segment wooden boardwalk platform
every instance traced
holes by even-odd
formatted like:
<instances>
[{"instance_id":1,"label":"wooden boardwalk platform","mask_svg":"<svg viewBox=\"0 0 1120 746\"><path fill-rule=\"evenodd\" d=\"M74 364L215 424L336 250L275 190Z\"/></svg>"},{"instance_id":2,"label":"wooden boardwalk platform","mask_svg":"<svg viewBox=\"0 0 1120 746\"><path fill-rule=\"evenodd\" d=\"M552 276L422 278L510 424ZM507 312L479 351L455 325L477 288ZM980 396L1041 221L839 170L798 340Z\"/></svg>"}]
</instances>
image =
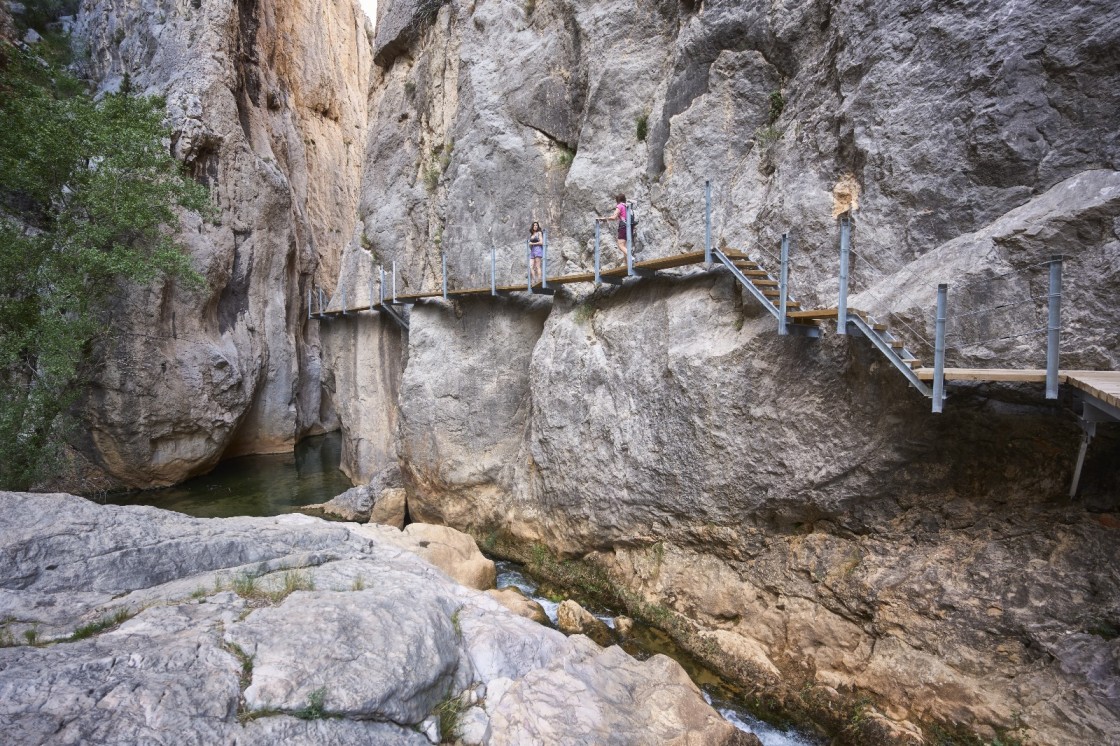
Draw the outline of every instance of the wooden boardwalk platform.
<instances>
[{"instance_id":1,"label":"wooden boardwalk platform","mask_svg":"<svg viewBox=\"0 0 1120 746\"><path fill-rule=\"evenodd\" d=\"M1115 407L1120 408L1120 371L1093 371L1065 370L1059 372L1059 383L1070 385ZM945 381L1008 382L1045 383L1046 378L1046 369L991 369L945 368ZM915 372L922 381L932 381L934 377L934 368L919 368Z\"/></svg>"},{"instance_id":2,"label":"wooden boardwalk platform","mask_svg":"<svg viewBox=\"0 0 1120 746\"><path fill-rule=\"evenodd\" d=\"M633 269L637 272L646 273L705 263L705 252L697 251L633 262ZM595 272L584 272L575 274L547 277L547 287L594 282ZM424 292L399 294L391 301L398 304L408 304L444 297L441 289ZM488 286L472 288L448 288L447 294L450 299L491 295L492 289ZM373 307L367 304L341 309L328 309L314 315L330 317L377 309L377 303ZM628 267L624 265L600 270L600 278L621 279L628 276ZM530 291L527 281L521 284L498 286L493 290L499 294L505 294ZM727 250L726 255L735 260L747 260L746 254ZM540 283L533 286L537 292L544 289ZM386 303L391 302L387 295Z\"/></svg>"}]
</instances>

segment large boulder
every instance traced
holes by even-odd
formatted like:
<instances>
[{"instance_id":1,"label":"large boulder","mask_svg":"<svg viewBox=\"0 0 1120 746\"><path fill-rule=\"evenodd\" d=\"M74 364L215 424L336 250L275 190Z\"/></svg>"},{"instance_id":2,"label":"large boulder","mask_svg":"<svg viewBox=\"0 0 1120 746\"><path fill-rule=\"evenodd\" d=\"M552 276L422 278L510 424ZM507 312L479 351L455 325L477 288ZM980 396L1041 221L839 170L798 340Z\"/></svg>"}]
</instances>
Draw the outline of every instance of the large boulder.
<instances>
[{"instance_id":1,"label":"large boulder","mask_svg":"<svg viewBox=\"0 0 1120 746\"><path fill-rule=\"evenodd\" d=\"M579 634L586 635L597 643L604 646L611 644L614 638L613 632L607 624L597 618L575 601L568 598L560 604L557 611L557 627L563 632L570 634Z\"/></svg>"},{"instance_id":2,"label":"large boulder","mask_svg":"<svg viewBox=\"0 0 1120 746\"><path fill-rule=\"evenodd\" d=\"M450 527L413 523L400 531L387 526L371 524L358 530L413 552L439 568L463 585L480 590L493 589L496 582L496 567L493 561L484 556L471 536Z\"/></svg>"},{"instance_id":3,"label":"large boulder","mask_svg":"<svg viewBox=\"0 0 1120 746\"><path fill-rule=\"evenodd\" d=\"M542 606L537 602L525 596L523 592L518 588L510 586L505 588L488 590L487 594L496 600L505 607L517 615L530 619L538 623L547 625L550 621Z\"/></svg>"},{"instance_id":4,"label":"large boulder","mask_svg":"<svg viewBox=\"0 0 1120 746\"><path fill-rule=\"evenodd\" d=\"M363 522L369 521L374 502L374 498L368 485L361 485L350 489L333 498L328 502L303 506L301 510L309 512L319 512L348 521Z\"/></svg>"}]
</instances>

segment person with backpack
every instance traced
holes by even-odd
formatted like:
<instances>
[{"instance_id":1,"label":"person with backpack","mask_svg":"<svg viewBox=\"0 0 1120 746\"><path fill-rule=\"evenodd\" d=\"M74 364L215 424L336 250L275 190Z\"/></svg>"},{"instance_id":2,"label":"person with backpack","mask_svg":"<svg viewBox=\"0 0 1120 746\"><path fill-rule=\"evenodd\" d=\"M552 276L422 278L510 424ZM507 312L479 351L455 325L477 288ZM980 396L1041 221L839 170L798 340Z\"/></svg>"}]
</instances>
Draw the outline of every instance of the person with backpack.
<instances>
[{"instance_id":1,"label":"person with backpack","mask_svg":"<svg viewBox=\"0 0 1120 746\"><path fill-rule=\"evenodd\" d=\"M617 237L618 245L624 260L628 260L627 249L627 230L628 208L626 202L626 198L624 194L620 194L615 197L616 205L614 213L608 217L597 217L596 221L618 221ZM633 235L633 224L631 224L631 235Z\"/></svg>"}]
</instances>

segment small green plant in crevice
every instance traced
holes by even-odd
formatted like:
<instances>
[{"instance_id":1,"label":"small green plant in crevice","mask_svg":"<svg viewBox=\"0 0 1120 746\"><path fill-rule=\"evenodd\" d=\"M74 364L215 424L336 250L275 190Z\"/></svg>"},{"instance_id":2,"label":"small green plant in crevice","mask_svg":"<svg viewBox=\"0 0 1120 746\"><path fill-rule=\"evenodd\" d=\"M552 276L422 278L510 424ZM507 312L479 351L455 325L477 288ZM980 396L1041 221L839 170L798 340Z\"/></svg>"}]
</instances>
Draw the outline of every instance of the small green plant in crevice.
<instances>
[{"instance_id":1,"label":"small green plant in crevice","mask_svg":"<svg viewBox=\"0 0 1120 746\"><path fill-rule=\"evenodd\" d=\"M257 587L257 580L256 576L244 572L233 580L232 589L238 596L248 600L259 598L259 591Z\"/></svg>"},{"instance_id":2,"label":"small green plant in crevice","mask_svg":"<svg viewBox=\"0 0 1120 746\"><path fill-rule=\"evenodd\" d=\"M741 331L744 325L745 321L744 317L740 316L733 321L733 327L736 332Z\"/></svg>"},{"instance_id":3,"label":"small green plant in crevice","mask_svg":"<svg viewBox=\"0 0 1120 746\"><path fill-rule=\"evenodd\" d=\"M232 642L224 642L223 647L239 661L241 669L239 675L239 683L242 694L246 690L251 683L254 663L253 657L248 655L241 646Z\"/></svg>"},{"instance_id":4,"label":"small green plant in crevice","mask_svg":"<svg viewBox=\"0 0 1120 746\"><path fill-rule=\"evenodd\" d=\"M536 0L524 0L524 11L527 16L532 16L536 8Z\"/></svg>"},{"instance_id":5,"label":"small green plant in crevice","mask_svg":"<svg viewBox=\"0 0 1120 746\"><path fill-rule=\"evenodd\" d=\"M643 142L646 141L648 134L648 113L643 113L636 119L636 137L639 142Z\"/></svg>"},{"instance_id":6,"label":"small green plant in crevice","mask_svg":"<svg viewBox=\"0 0 1120 746\"><path fill-rule=\"evenodd\" d=\"M33 646L37 645L39 638L39 631L35 628L24 630L23 635L28 645Z\"/></svg>"},{"instance_id":7,"label":"small green plant in crevice","mask_svg":"<svg viewBox=\"0 0 1120 746\"><path fill-rule=\"evenodd\" d=\"M583 303L576 306L573 312L573 320L577 323L582 324L590 321L593 317L596 311L595 307L588 303Z\"/></svg>"},{"instance_id":8,"label":"small green plant in crevice","mask_svg":"<svg viewBox=\"0 0 1120 746\"><path fill-rule=\"evenodd\" d=\"M774 125L770 125L766 127L761 127L756 130L754 138L758 146L762 148L768 148L775 143L781 138L782 131Z\"/></svg>"},{"instance_id":9,"label":"small green plant in crevice","mask_svg":"<svg viewBox=\"0 0 1120 746\"><path fill-rule=\"evenodd\" d=\"M868 721L870 712L873 706L872 700L868 697L864 695L859 697L851 707L844 728L844 732L854 737L858 737L862 726Z\"/></svg>"},{"instance_id":10,"label":"small green plant in crevice","mask_svg":"<svg viewBox=\"0 0 1120 746\"><path fill-rule=\"evenodd\" d=\"M12 647L17 644L15 639L6 625L0 628L0 648Z\"/></svg>"},{"instance_id":11,"label":"small green plant in crevice","mask_svg":"<svg viewBox=\"0 0 1120 746\"><path fill-rule=\"evenodd\" d=\"M449 140L441 149L438 161L442 173L445 172L451 163L452 154L454 147L454 140Z\"/></svg>"},{"instance_id":12,"label":"small green plant in crevice","mask_svg":"<svg viewBox=\"0 0 1120 746\"><path fill-rule=\"evenodd\" d=\"M780 117L784 110L785 103L784 98L780 90L770 92L769 100L768 124L773 125Z\"/></svg>"},{"instance_id":13,"label":"small green plant in crevice","mask_svg":"<svg viewBox=\"0 0 1120 746\"><path fill-rule=\"evenodd\" d=\"M434 192L438 185L441 174L440 168L436 164L432 164L424 171L423 178L423 182L426 189L429 193Z\"/></svg>"},{"instance_id":14,"label":"small green plant in crevice","mask_svg":"<svg viewBox=\"0 0 1120 746\"><path fill-rule=\"evenodd\" d=\"M457 636L461 638L462 634L460 615L463 608L460 606L452 613L450 619L454 630Z\"/></svg>"},{"instance_id":15,"label":"small green plant in crevice","mask_svg":"<svg viewBox=\"0 0 1120 746\"><path fill-rule=\"evenodd\" d=\"M284 573L282 586L275 590L267 590L260 585L258 576L248 573L243 573L234 579L232 589L237 595L249 601L271 603L279 603L292 593L299 590L314 590L314 584L311 578L307 573L296 570L289 570Z\"/></svg>"},{"instance_id":16,"label":"small green plant in crevice","mask_svg":"<svg viewBox=\"0 0 1120 746\"><path fill-rule=\"evenodd\" d=\"M417 88L415 82L411 81L406 81L403 86L404 91L406 95L410 98L414 98Z\"/></svg>"},{"instance_id":17,"label":"small green plant in crevice","mask_svg":"<svg viewBox=\"0 0 1120 746\"><path fill-rule=\"evenodd\" d=\"M454 743L458 737L462 715L465 709L465 704L461 696L450 694L437 705L435 711L439 721L439 730L442 743Z\"/></svg>"},{"instance_id":18,"label":"small green plant in crevice","mask_svg":"<svg viewBox=\"0 0 1120 746\"><path fill-rule=\"evenodd\" d=\"M351 587L351 591L360 591L365 590L366 586L364 576L358 575L353 581Z\"/></svg>"},{"instance_id":19,"label":"small green plant in crevice","mask_svg":"<svg viewBox=\"0 0 1120 746\"><path fill-rule=\"evenodd\" d=\"M576 155L576 151L564 145L560 145L556 158L556 163L563 168L569 168L572 164Z\"/></svg>"},{"instance_id":20,"label":"small green plant in crevice","mask_svg":"<svg viewBox=\"0 0 1120 746\"><path fill-rule=\"evenodd\" d=\"M65 638L64 642L72 642L88 638L103 631L121 624L134 616L136 612L133 612L128 609L119 609L114 613L99 620L79 627L69 637Z\"/></svg>"},{"instance_id":21,"label":"small green plant in crevice","mask_svg":"<svg viewBox=\"0 0 1120 746\"><path fill-rule=\"evenodd\" d=\"M317 720L325 718L324 704L327 691L326 687L321 687L309 693L307 705L293 713L295 717L305 720Z\"/></svg>"}]
</instances>

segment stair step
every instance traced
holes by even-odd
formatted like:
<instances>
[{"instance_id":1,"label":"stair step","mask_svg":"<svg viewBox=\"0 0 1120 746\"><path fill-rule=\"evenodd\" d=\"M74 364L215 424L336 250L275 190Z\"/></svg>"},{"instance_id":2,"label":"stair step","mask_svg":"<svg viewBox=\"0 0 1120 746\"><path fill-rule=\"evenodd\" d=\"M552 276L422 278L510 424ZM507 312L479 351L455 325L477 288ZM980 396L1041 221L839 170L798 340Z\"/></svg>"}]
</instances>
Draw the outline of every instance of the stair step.
<instances>
[{"instance_id":1,"label":"stair step","mask_svg":"<svg viewBox=\"0 0 1120 746\"><path fill-rule=\"evenodd\" d=\"M796 301L791 300L787 300L786 307L787 305L787 312L791 310L800 309L800 303ZM772 298L771 301L775 307L780 307L780 298ZM797 319L798 323L799 323L803 320Z\"/></svg>"},{"instance_id":2,"label":"stair step","mask_svg":"<svg viewBox=\"0 0 1120 746\"><path fill-rule=\"evenodd\" d=\"M778 281L770 279L751 279L752 283L757 287L778 287L779 285Z\"/></svg>"},{"instance_id":3,"label":"stair step","mask_svg":"<svg viewBox=\"0 0 1120 746\"><path fill-rule=\"evenodd\" d=\"M763 289L762 292L766 297L771 298L780 298L780 291L776 290L767 289Z\"/></svg>"},{"instance_id":4,"label":"stair step","mask_svg":"<svg viewBox=\"0 0 1120 746\"><path fill-rule=\"evenodd\" d=\"M888 325L884 323L870 323L873 330L882 332L883 331L887 331Z\"/></svg>"},{"instance_id":5,"label":"stair step","mask_svg":"<svg viewBox=\"0 0 1120 746\"><path fill-rule=\"evenodd\" d=\"M888 342L891 347L897 349L901 349L905 346L903 341L899 340L892 340Z\"/></svg>"},{"instance_id":6,"label":"stair step","mask_svg":"<svg viewBox=\"0 0 1120 746\"><path fill-rule=\"evenodd\" d=\"M740 270L744 276L751 277L757 277L768 278L770 274L764 270L754 269Z\"/></svg>"}]
</instances>

